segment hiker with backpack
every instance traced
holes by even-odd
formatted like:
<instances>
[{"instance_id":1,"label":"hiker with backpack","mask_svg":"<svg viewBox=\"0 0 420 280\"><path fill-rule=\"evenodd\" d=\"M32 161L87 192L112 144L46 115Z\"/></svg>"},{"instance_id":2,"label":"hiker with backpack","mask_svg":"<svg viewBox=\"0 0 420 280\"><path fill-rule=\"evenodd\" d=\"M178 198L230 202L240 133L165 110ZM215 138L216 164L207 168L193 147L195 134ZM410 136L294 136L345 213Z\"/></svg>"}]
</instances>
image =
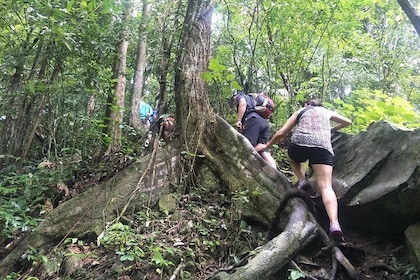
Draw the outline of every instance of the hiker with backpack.
<instances>
[{"instance_id":1,"label":"hiker with backpack","mask_svg":"<svg viewBox=\"0 0 420 280\"><path fill-rule=\"evenodd\" d=\"M233 101L236 106L238 115L237 116L237 121L236 125L238 129L251 143L254 148L258 144L264 144L268 142L271 136L270 127L268 121L264 118L258 113L252 96L242 93L238 93L233 96ZM270 151L265 149L259 153L264 160L270 165L275 168L277 168L275 159L271 155ZM272 114L266 114L268 116Z\"/></svg>"},{"instance_id":2,"label":"hiker with backpack","mask_svg":"<svg viewBox=\"0 0 420 280\"><path fill-rule=\"evenodd\" d=\"M343 242L344 240L341 228L338 219L338 204L336 195L332 187L333 160L334 154L331 141L331 130L338 130L351 124L351 120L335 112L323 107L321 102L315 99L309 99L304 103L304 107L293 113L280 130L277 131L267 144L259 144L256 148L257 151L262 151L270 147L288 135L294 128L288 148L289 161L293 172L299 180L297 187L302 189L307 190L311 187L307 179L304 162L309 160L309 164L313 169L317 184L320 191L324 206L330 221L329 234L336 242ZM336 125L331 127L330 120L335 121Z\"/></svg>"}]
</instances>

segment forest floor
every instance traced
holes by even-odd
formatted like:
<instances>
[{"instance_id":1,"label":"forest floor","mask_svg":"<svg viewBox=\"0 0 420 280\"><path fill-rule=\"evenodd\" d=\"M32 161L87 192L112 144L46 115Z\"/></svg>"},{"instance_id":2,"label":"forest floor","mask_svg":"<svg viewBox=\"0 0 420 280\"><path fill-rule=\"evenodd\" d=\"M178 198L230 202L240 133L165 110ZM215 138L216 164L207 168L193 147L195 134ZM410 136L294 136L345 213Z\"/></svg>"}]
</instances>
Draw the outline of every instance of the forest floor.
<instances>
[{"instance_id":1,"label":"forest floor","mask_svg":"<svg viewBox=\"0 0 420 280\"><path fill-rule=\"evenodd\" d=\"M347 230L345 233L346 242L339 245L340 249L363 279L385 280L420 279L409 259L404 237L403 236L374 234L357 231ZM332 273L331 255L325 252L320 254L318 248L313 246L308 248L299 256L295 260L301 268L314 278L306 278L309 279L330 279L326 276ZM345 280L350 278L339 264L337 267L337 276L335 279Z\"/></svg>"},{"instance_id":2,"label":"forest floor","mask_svg":"<svg viewBox=\"0 0 420 280\"><path fill-rule=\"evenodd\" d=\"M189 245L184 247L184 256L170 256L162 252L161 262L172 263L164 268L156 266L157 260L152 254L148 257L149 261L144 261L128 264L121 261L121 252L116 254L117 250L95 245L93 241L80 243L76 242L64 245L54 249L61 251L65 255L85 255L79 260L67 260L65 265L56 271L48 272L43 269L39 269L39 263L25 268L27 272L23 274L21 278L1 278L5 279L47 279L51 280L66 279L84 279L154 280L185 279L203 280L208 279L220 270L232 266L234 262L232 258L225 256L241 251L240 247L245 250L250 250L265 243L261 240L257 241L258 232L244 232L235 237L233 232L225 231L216 231L203 225L202 220L220 219L220 215L215 212L213 217L209 212L203 211L202 216L186 211L182 213L185 219L182 223L171 221L171 217L167 218L157 212L150 215L158 218L148 224L148 229L144 229L144 223L140 221L135 227L142 225L143 229L138 230L144 241L147 234L155 239L155 248L170 248L176 242ZM358 231L346 230L345 234L346 242L338 245L340 249L361 276L360 280L370 279L377 280L419 280L419 275L409 260L404 237L375 234L370 234ZM289 267L290 274L287 279L273 278L261 280L285 280L308 279L327 280L331 279L342 280L351 279L341 265L333 262L331 250L323 248L321 242L316 239L297 255ZM220 239L221 243L217 245L206 244L206 240L211 240L207 233L214 234L215 240ZM215 207L214 203L201 202L199 206L203 209ZM181 229L187 224L192 225L201 225L187 231ZM209 222L208 227L215 227L214 223ZM181 267L181 271L175 273L176 267ZM173 247L174 251L180 248Z\"/></svg>"},{"instance_id":3,"label":"forest floor","mask_svg":"<svg viewBox=\"0 0 420 280\"><path fill-rule=\"evenodd\" d=\"M87 258L76 265L77 271L73 271L69 278L71 270L67 271L66 275L58 271L49 275L39 270L39 264L26 268L29 273L23 274L23 278L0 278L4 279L111 279L130 280L189 279L202 280L209 279L219 268L230 266L226 263L220 267L216 267L220 264L218 255L212 260L208 254L205 262L191 270L190 276L186 277L169 278L168 274L162 276L158 270L149 264L145 263L129 268L123 266L114 252L88 246L67 245L67 248L62 248L63 252L70 250L76 254L96 255L96 258ZM347 243L340 245L339 248L361 275L360 279L385 280L416 280L420 279L418 274L408 259L407 249L403 237L399 236L372 235L358 232L348 231L346 235ZM291 267L295 272L300 271L295 278L291 274L288 279L316 279L319 280L326 279L346 280L351 279L341 266L337 265L335 277L330 279L333 267L329 250L324 251L315 243L306 247L293 261L295 265ZM173 230L161 228L160 232L167 232L166 240L174 240ZM163 234L159 238L166 238Z\"/></svg>"},{"instance_id":4,"label":"forest floor","mask_svg":"<svg viewBox=\"0 0 420 280\"><path fill-rule=\"evenodd\" d=\"M125 217L122 225L108 237L108 241L112 239L118 246L114 247L103 241L101 246L97 246L96 240L76 240L62 244L43 257L44 267L40 267L41 262L27 263L16 277L9 276L1 279L61 280L75 279L79 280L90 279L149 280L173 280L177 279L206 280L219 271L234 267L234 263L256 248L266 243L264 229L245 224L230 207L232 197L202 187L201 189L192 189L190 193L181 197L176 210L170 213L166 213L157 207L141 209ZM368 233L357 230L344 228L346 243L338 244L339 248L360 275L360 280L420 280L419 274L409 260L404 235L388 235ZM324 248L320 240L314 239L298 254L289 265L289 275L284 279L280 277L260 280L294 280L300 279L334 280L347 280L352 279L340 264L334 261L330 248ZM0 240L0 260L4 257L13 241ZM91 185L88 180L78 186L83 189ZM47 265L56 257L58 265Z\"/></svg>"}]
</instances>

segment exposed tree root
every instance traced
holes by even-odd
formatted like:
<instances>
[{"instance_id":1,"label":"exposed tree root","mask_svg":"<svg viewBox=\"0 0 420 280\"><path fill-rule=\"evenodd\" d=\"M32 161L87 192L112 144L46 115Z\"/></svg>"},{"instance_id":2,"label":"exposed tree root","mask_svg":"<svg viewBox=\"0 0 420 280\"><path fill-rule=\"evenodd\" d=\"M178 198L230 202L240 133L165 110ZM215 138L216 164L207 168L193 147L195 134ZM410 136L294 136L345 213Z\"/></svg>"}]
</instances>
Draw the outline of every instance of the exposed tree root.
<instances>
[{"instance_id":1,"label":"exposed tree root","mask_svg":"<svg viewBox=\"0 0 420 280\"><path fill-rule=\"evenodd\" d=\"M338 261L346 270L351 279L353 279L357 280L361 278L359 273L345 256L339 248L338 249L337 243L333 242L329 236L323 228L318 223L318 232L322 242L325 246L324 249L327 248L331 248L331 251L333 254L334 259ZM334 260L333 262L333 272L330 279L334 279L335 278L336 268L334 268Z\"/></svg>"},{"instance_id":2,"label":"exposed tree root","mask_svg":"<svg viewBox=\"0 0 420 280\"><path fill-rule=\"evenodd\" d=\"M237 268L238 266L243 264L243 261L228 269L221 270L211 279L230 280L263 279L271 276L289 263L300 271L307 277L313 278L302 271L292 260L292 259L307 243L313 239L316 234L320 237L321 241L325 246L322 251L331 249L333 262L330 278L331 280L335 279L337 271L337 262L341 264L347 272L350 279L356 280L360 279L360 275L334 242L331 239L319 223L317 223L312 214L313 210L313 205L309 205L310 212L304 203L303 205L300 200L294 200L299 203L293 204L293 212L289 216L289 222L282 232L271 240L265 245L261 247L259 253L253 258L248 261L243 267ZM276 212L270 231L277 230L281 214L286 207L287 202L292 198L301 198L302 194L294 190L285 195ZM272 236L274 232L270 232L268 236ZM226 273L225 271L233 272L230 274ZM309 200L304 199L305 203ZM311 221L315 221L314 225Z\"/></svg>"},{"instance_id":3,"label":"exposed tree root","mask_svg":"<svg viewBox=\"0 0 420 280\"><path fill-rule=\"evenodd\" d=\"M328 279L333 280L334 280L336 276L337 270L337 262L336 258L332 256L332 266L330 278Z\"/></svg>"}]
</instances>

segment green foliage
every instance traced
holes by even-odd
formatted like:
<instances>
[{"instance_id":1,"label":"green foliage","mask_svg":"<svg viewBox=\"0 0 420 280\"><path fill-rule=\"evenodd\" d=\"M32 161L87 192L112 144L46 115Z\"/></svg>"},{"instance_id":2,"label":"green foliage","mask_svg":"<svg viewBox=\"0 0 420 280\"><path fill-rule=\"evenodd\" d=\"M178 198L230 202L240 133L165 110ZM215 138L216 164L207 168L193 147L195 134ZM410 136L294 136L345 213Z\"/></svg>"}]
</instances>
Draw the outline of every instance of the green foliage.
<instances>
[{"instance_id":1,"label":"green foliage","mask_svg":"<svg viewBox=\"0 0 420 280\"><path fill-rule=\"evenodd\" d=\"M166 255L173 256L180 251L172 247L156 245L153 238L148 240L141 234L136 233L135 230L127 225L122 224L121 222L117 222L108 228L102 240L102 243L105 248L113 248L121 261L125 261L137 263L140 262L149 256L151 263L157 268L162 269L175 264L172 261L166 258Z\"/></svg>"},{"instance_id":2,"label":"green foliage","mask_svg":"<svg viewBox=\"0 0 420 280\"><path fill-rule=\"evenodd\" d=\"M219 255L223 259L224 245L228 244L225 239L240 240L241 237L231 233L234 229L228 224L231 219L236 224L233 213L228 213L226 208L222 206L223 202L228 203L229 199L219 194L213 194L218 199L208 198L208 189L199 190L195 189L179 200L181 205L178 213L174 213L170 215L164 214L160 211L146 208L140 210L135 216L123 217L127 224L120 222L109 227L104 236L101 243L104 248L113 250L119 257L124 256L124 264L129 267L135 267L149 265L149 271L156 271L164 280L172 271L171 267L175 266L181 262L185 263L186 268L179 272L180 279L190 279L197 267L206 263L206 259L213 255ZM137 247L141 248L144 254L140 257L132 256ZM249 239L252 234L244 231L243 234ZM135 245L130 241L128 240L135 240Z\"/></svg>"},{"instance_id":3,"label":"green foliage","mask_svg":"<svg viewBox=\"0 0 420 280\"><path fill-rule=\"evenodd\" d=\"M238 201L240 203L249 203L249 190L243 190L241 191L235 191L232 195L232 200L234 201Z\"/></svg>"},{"instance_id":4,"label":"green foliage","mask_svg":"<svg viewBox=\"0 0 420 280\"><path fill-rule=\"evenodd\" d=\"M240 86L236 80L236 76L232 72L232 70L230 70L225 66L221 64L217 59L212 58L209 62L208 71L204 72L202 76L204 80L208 82L212 81L219 82L222 86L222 91L223 95L231 94L233 89L240 90L242 89L241 84Z\"/></svg>"},{"instance_id":5,"label":"green foliage","mask_svg":"<svg viewBox=\"0 0 420 280\"><path fill-rule=\"evenodd\" d=\"M222 62L215 58L211 58L209 62L209 66L207 71L202 74L203 79L210 85L209 98L211 103L216 110L220 115L225 117L228 112L230 108L228 106L233 93L242 89L242 86L238 84L236 77L232 68L226 67Z\"/></svg>"},{"instance_id":6,"label":"green foliage","mask_svg":"<svg viewBox=\"0 0 420 280\"><path fill-rule=\"evenodd\" d=\"M82 240L77 239L79 238L67 238L64 240L64 244L77 244L79 246L84 246L85 244L86 243Z\"/></svg>"},{"instance_id":7,"label":"green foliage","mask_svg":"<svg viewBox=\"0 0 420 280\"><path fill-rule=\"evenodd\" d=\"M271 148L271 153L274 158L276 161L279 169L282 170L289 170L290 168L290 164L289 162L287 150L285 145L280 145L282 146L277 145L273 145Z\"/></svg>"},{"instance_id":8,"label":"green foliage","mask_svg":"<svg viewBox=\"0 0 420 280\"><path fill-rule=\"evenodd\" d=\"M295 280L303 278L305 278L305 275L299 271L291 269L290 268L289 273L288 280Z\"/></svg>"},{"instance_id":9,"label":"green foliage","mask_svg":"<svg viewBox=\"0 0 420 280\"><path fill-rule=\"evenodd\" d=\"M168 253L171 255L174 255L174 250L171 248L170 247L166 248L156 247L152 247L152 255L151 262L156 266L159 268L165 268L170 266L174 266L174 263L171 261L163 257L163 252Z\"/></svg>"},{"instance_id":10,"label":"green foliage","mask_svg":"<svg viewBox=\"0 0 420 280\"><path fill-rule=\"evenodd\" d=\"M332 103L337 99L346 99L347 93L356 94L365 89L369 92L381 92L390 97L398 96L412 104L418 105L420 88L418 76L420 50L418 37L404 13L395 1L362 1L286 1L276 5L249 1L245 4L228 1L223 5L216 6L217 18L226 20L224 26L218 23L213 58L223 63L224 69L232 69L239 84L247 83L253 85L255 90L267 92L271 96L280 96L284 98L284 112L278 111L272 119L275 126L279 126L295 108L298 103L309 97L317 97L326 102ZM406 123L410 127L414 127L412 112L398 114L384 107L386 114L365 115L366 122L383 116L388 117L398 123ZM210 90L227 84L220 75L221 80L212 79ZM354 131L367 126L358 122ZM398 100L392 103L398 108L403 108ZM355 106L354 114L365 109ZM290 91L281 91L287 84Z\"/></svg>"},{"instance_id":11,"label":"green foliage","mask_svg":"<svg viewBox=\"0 0 420 280\"><path fill-rule=\"evenodd\" d=\"M420 279L420 274L416 268L417 267L411 266L409 267L408 267L404 274L404 279L407 280L415 280Z\"/></svg>"},{"instance_id":12,"label":"green foliage","mask_svg":"<svg viewBox=\"0 0 420 280\"><path fill-rule=\"evenodd\" d=\"M22 259L25 259L31 263L36 266L37 265L43 263L45 263L44 264L48 262L48 258L43 250L39 251L35 248L31 246L28 246L28 248L24 254L22 255Z\"/></svg>"},{"instance_id":13,"label":"green foliage","mask_svg":"<svg viewBox=\"0 0 420 280\"><path fill-rule=\"evenodd\" d=\"M105 235L102 240L104 246L108 248L114 248L116 254L120 256L120 260L123 261L139 262L145 257L145 253L142 249L142 242L143 236L136 234L132 228L119 222L117 222L108 228Z\"/></svg>"},{"instance_id":14,"label":"green foliage","mask_svg":"<svg viewBox=\"0 0 420 280\"><path fill-rule=\"evenodd\" d=\"M59 200L67 194L66 185L64 182L72 181L76 170L80 168L80 159L77 153L72 156L69 155L66 159L56 163L48 161L43 161L36 167L27 162L25 166L21 167L13 165L4 168L0 174L0 215L1 233L0 238L6 239L11 238L20 232L27 232L33 230L43 219L43 215L51 208L54 203L58 204Z\"/></svg>"},{"instance_id":15,"label":"green foliage","mask_svg":"<svg viewBox=\"0 0 420 280\"><path fill-rule=\"evenodd\" d=\"M38 174L31 173L21 174L11 172L9 173L0 175L0 205L2 205L0 212L0 218L2 238L12 238L15 231L19 231L26 232L32 230L42 220L39 215L43 213L44 205L44 201L46 197L51 197L52 192L45 180L44 182L45 177L38 177Z\"/></svg>"},{"instance_id":16,"label":"green foliage","mask_svg":"<svg viewBox=\"0 0 420 280\"><path fill-rule=\"evenodd\" d=\"M349 97L344 100L338 99L334 100L334 107L338 109L343 115L347 116L353 120L353 124L351 128L351 132L357 132L366 129L369 124L376 121L385 120L410 128L420 128L420 116L409 102L398 96L389 96L379 91L374 91L362 90L353 92Z\"/></svg>"}]
</instances>

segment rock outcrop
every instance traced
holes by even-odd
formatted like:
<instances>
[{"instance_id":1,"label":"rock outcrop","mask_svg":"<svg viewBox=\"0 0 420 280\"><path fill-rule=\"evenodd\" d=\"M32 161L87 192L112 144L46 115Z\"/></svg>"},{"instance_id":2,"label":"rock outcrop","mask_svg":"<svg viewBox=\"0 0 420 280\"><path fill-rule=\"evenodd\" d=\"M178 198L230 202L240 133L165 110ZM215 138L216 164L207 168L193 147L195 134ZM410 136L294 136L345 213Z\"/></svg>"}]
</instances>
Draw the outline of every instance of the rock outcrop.
<instances>
[{"instance_id":1,"label":"rock outcrop","mask_svg":"<svg viewBox=\"0 0 420 280\"><path fill-rule=\"evenodd\" d=\"M341 222L345 226L383 233L397 234L402 233L409 226L420 220L420 130L409 130L398 127L388 122L382 121L370 125L366 131L352 136L338 133L333 136L333 144L335 152L334 187L340 202L340 210Z\"/></svg>"}]
</instances>

